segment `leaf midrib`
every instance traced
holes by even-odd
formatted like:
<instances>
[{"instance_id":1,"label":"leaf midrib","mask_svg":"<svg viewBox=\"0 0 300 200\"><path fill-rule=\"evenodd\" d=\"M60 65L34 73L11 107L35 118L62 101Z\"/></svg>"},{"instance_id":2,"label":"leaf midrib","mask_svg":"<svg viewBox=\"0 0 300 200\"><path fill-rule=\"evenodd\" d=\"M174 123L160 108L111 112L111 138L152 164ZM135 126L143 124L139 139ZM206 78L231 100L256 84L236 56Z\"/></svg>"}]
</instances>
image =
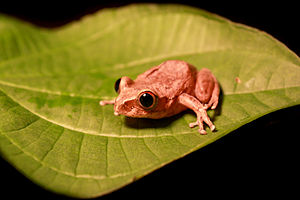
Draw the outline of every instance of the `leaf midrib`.
<instances>
[{"instance_id":1,"label":"leaf midrib","mask_svg":"<svg viewBox=\"0 0 300 200\"><path fill-rule=\"evenodd\" d=\"M23 108L27 110L33 114L51 123L70 130L83 133L86 134L99 136L103 137L122 138L143 138L162 137L166 136L165 137L177 135L181 135L195 133L195 131L182 132L179 134L172 134L148 135L132 135L128 134L126 135L122 135L107 133L100 133L96 131L87 131L83 129L78 129L68 125L61 123L59 123L44 116L36 112L30 108L19 102L14 98L5 93L5 91L1 90L6 96L10 98L16 103ZM236 95L240 95L251 94L268 91L268 92L273 91L285 90L287 89L300 88L300 86L296 86L294 87L280 88L274 89L264 90L253 92L238 93L232 94L227 94L224 96ZM300 103L300 99L298 102L297 100L289 104L292 105L296 105ZM250 119L254 117L256 116L252 116L248 119ZM277 110L276 108L274 111Z\"/></svg>"},{"instance_id":2,"label":"leaf midrib","mask_svg":"<svg viewBox=\"0 0 300 200\"><path fill-rule=\"evenodd\" d=\"M82 98L95 100L96 99L100 100L101 99L110 99L115 97L105 96L106 97L101 96L101 97L93 95L79 95L75 93L67 93L59 91L54 91L50 90L31 87L29 86L21 85L1 80L0 78L0 84L2 85L20 89L22 89L30 91L44 93L54 95L66 96ZM163 59L170 59L173 57L180 56L182 57L187 56L191 56L199 54L204 54L217 52L230 51L231 53L235 53L240 54L249 53L254 54L254 52L252 52L244 50L237 52L231 51L234 49L226 49L222 50L216 50L201 52L195 52L183 54L173 54L161 57L153 57L149 59L145 58L139 60L129 61L128 63L124 64L123 65L123 66L130 67L134 67L134 65L130 65L130 63L135 63L135 67L137 65L144 64L148 62L152 62L157 61ZM84 74L88 75L91 74L96 73L94 70L93 72L79 73L74 73L66 75L66 74L61 75L60 77L72 77L75 75L80 75ZM265 90L252 90L254 91L240 92L228 92L224 93L227 95L236 94L245 94L251 92L256 92L267 91ZM28 76L13 76L16 77L21 77L28 78L41 77L36 75L35 75L32 75ZM266 54L269 58L270 59L274 59L281 60L274 56ZM292 66L297 68L300 67L291 62L287 62ZM55 75L43 75L43 77L51 77L58 76L57 74ZM111 69L119 70L119 68L112 67ZM120 64L115 64L112 66L120 66ZM283 88L275 88L278 89L285 89ZM7 75L3 77L7 78ZM285 61L287 60L282 60ZM293 86L296 87L298 86Z\"/></svg>"}]
</instances>

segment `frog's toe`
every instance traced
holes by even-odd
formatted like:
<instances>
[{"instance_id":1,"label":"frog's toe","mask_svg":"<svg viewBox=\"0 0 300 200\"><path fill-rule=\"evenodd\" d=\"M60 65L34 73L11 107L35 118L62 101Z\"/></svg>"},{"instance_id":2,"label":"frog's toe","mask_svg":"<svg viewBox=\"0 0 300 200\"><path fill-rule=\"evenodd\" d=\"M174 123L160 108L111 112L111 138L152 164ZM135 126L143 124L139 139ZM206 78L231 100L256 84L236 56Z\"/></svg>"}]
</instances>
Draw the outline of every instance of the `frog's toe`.
<instances>
[{"instance_id":1,"label":"frog's toe","mask_svg":"<svg viewBox=\"0 0 300 200\"><path fill-rule=\"evenodd\" d=\"M210 127L211 131L215 131L216 129L215 125L211 125Z\"/></svg>"},{"instance_id":2,"label":"frog's toe","mask_svg":"<svg viewBox=\"0 0 300 200\"><path fill-rule=\"evenodd\" d=\"M189 123L189 127L192 128L193 128L199 124L196 122L191 122L193 123Z\"/></svg>"},{"instance_id":3,"label":"frog's toe","mask_svg":"<svg viewBox=\"0 0 300 200\"><path fill-rule=\"evenodd\" d=\"M198 132L202 135L206 135L207 133L204 128L203 123L202 121L199 121L198 125L199 127Z\"/></svg>"},{"instance_id":4,"label":"frog's toe","mask_svg":"<svg viewBox=\"0 0 300 200\"><path fill-rule=\"evenodd\" d=\"M206 135L207 133L204 128L204 125L202 120L201 118L199 119L195 122L189 123L189 127L192 128L196 127L194 126L199 126L198 132L202 135ZM211 130L212 131L216 130L215 129L215 127L211 122L209 123L208 123Z\"/></svg>"},{"instance_id":5,"label":"frog's toe","mask_svg":"<svg viewBox=\"0 0 300 200\"><path fill-rule=\"evenodd\" d=\"M206 135L207 133L204 129L203 122L199 121L195 121L197 122L193 122L189 124L189 127L192 128L196 126L199 126L198 132L202 135ZM212 126L211 128L213 128Z\"/></svg>"},{"instance_id":6,"label":"frog's toe","mask_svg":"<svg viewBox=\"0 0 300 200\"><path fill-rule=\"evenodd\" d=\"M218 101L216 102L214 102L211 108L212 110L216 109L217 105L218 105Z\"/></svg>"},{"instance_id":7,"label":"frog's toe","mask_svg":"<svg viewBox=\"0 0 300 200\"><path fill-rule=\"evenodd\" d=\"M198 132L202 135L206 135L208 133L203 129L199 129Z\"/></svg>"}]
</instances>

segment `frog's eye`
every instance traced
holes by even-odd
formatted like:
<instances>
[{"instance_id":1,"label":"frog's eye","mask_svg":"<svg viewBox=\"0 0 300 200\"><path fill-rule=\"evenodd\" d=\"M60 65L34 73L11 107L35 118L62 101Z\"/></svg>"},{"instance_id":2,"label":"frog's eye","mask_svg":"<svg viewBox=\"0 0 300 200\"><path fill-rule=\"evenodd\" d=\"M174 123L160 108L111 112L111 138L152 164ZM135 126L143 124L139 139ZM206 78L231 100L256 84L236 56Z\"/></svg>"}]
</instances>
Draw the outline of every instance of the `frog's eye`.
<instances>
[{"instance_id":1,"label":"frog's eye","mask_svg":"<svg viewBox=\"0 0 300 200\"><path fill-rule=\"evenodd\" d=\"M155 108L155 107L157 103L157 97L153 92L149 91L144 91L140 93L138 97L138 102L140 106L144 109L149 110Z\"/></svg>"},{"instance_id":2,"label":"frog's eye","mask_svg":"<svg viewBox=\"0 0 300 200\"><path fill-rule=\"evenodd\" d=\"M119 93L120 93L120 92L119 88L120 90L119 86L121 81L121 78L120 78L115 82L114 87L116 92Z\"/></svg>"}]
</instances>

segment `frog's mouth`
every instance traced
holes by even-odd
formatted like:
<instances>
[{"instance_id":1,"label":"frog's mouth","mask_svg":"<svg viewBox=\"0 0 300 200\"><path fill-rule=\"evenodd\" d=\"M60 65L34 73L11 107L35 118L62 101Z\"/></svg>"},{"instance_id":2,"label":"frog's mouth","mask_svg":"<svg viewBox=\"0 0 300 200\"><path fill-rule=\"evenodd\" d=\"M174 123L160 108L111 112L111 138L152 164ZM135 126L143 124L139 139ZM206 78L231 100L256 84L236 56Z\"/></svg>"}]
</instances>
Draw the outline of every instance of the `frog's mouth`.
<instances>
[{"instance_id":1,"label":"frog's mouth","mask_svg":"<svg viewBox=\"0 0 300 200\"><path fill-rule=\"evenodd\" d=\"M134 107L127 104L128 103L123 103L121 104L115 104L114 111L115 109L115 115L121 115L119 114L126 115L133 115L131 114L134 109Z\"/></svg>"},{"instance_id":2,"label":"frog's mouth","mask_svg":"<svg viewBox=\"0 0 300 200\"><path fill-rule=\"evenodd\" d=\"M114 110L115 110L114 114L117 115L124 115L129 117L138 118L145 118L147 115L147 111L144 111L146 110L136 108L136 107L125 104L121 104L123 105L115 106Z\"/></svg>"}]
</instances>

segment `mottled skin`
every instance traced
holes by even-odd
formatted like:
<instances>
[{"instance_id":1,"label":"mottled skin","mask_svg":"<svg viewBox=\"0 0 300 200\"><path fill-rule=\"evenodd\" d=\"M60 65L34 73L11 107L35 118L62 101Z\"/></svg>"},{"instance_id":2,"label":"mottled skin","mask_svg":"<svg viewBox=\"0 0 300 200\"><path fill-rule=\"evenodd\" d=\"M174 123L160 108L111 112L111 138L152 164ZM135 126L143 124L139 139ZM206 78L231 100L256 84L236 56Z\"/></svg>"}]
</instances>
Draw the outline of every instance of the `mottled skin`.
<instances>
[{"instance_id":1,"label":"mottled skin","mask_svg":"<svg viewBox=\"0 0 300 200\"><path fill-rule=\"evenodd\" d=\"M119 95L115 100L107 101L100 101L100 105L114 104L115 115L123 114L130 117L141 118L148 118L157 119L172 116L181 112L187 109L191 109L197 114L197 121L189 125L190 127L199 126L199 132L202 134L206 134L203 125L203 121L209 126L212 131L216 129L208 116L206 111L208 108L215 109L218 103L220 89L217 81L213 74L208 69L204 68L198 72L194 67L183 61L175 60L170 60L154 67L139 75L134 81L127 77L126 76L122 77L119 86ZM144 91L151 91L156 96L157 102L153 109L145 109L139 104L138 95Z\"/></svg>"}]
</instances>

